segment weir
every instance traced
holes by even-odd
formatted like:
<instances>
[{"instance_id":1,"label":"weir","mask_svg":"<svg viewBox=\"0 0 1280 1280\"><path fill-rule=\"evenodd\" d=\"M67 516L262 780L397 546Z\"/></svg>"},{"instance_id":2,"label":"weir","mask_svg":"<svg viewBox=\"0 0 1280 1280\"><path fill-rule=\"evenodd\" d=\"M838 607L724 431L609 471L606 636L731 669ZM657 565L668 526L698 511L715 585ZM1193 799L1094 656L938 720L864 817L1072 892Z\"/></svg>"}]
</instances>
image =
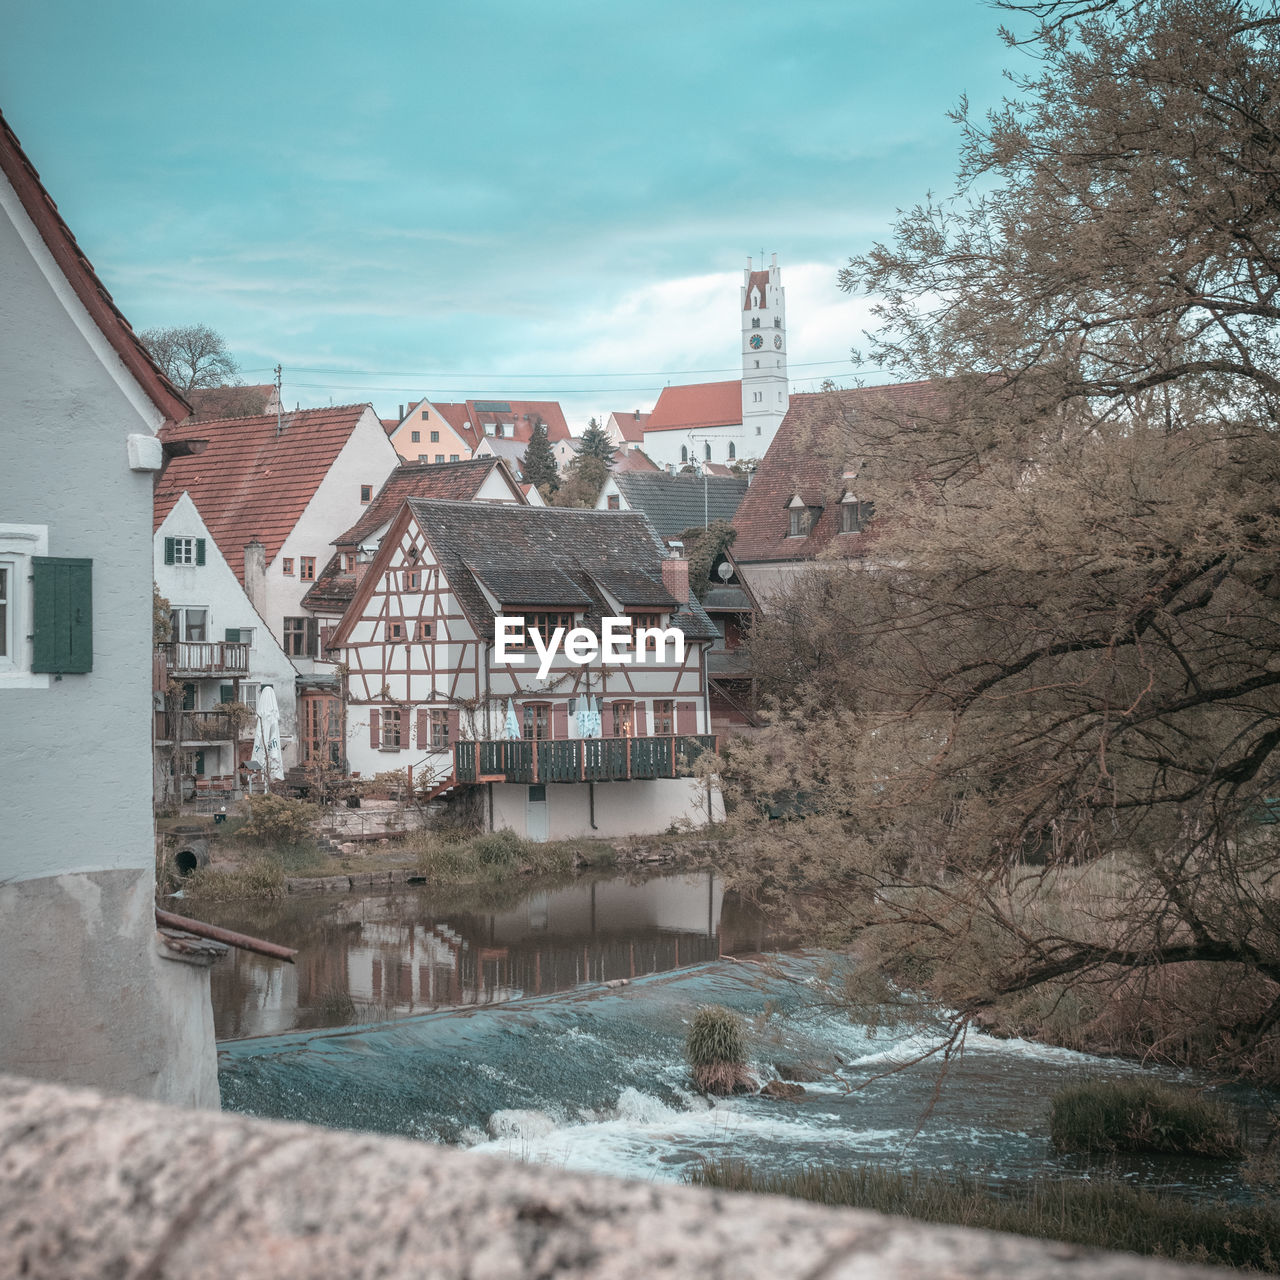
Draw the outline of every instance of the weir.
<instances>
[{"instance_id":1,"label":"weir","mask_svg":"<svg viewBox=\"0 0 1280 1280\"><path fill-rule=\"evenodd\" d=\"M1011 1276L1104 1280L1195 1280L1225 1273L1005 1235L926 1225L855 1210L830 1210L791 1201L585 1176L460 1153L428 1144L170 1107L0 1076L0 1262L6 1272L38 1280L148 1280L298 1276L529 1280L556 1277L620 1280L696 1276L703 1280L778 1280L790 1276L829 1280L929 1280Z\"/></svg>"}]
</instances>

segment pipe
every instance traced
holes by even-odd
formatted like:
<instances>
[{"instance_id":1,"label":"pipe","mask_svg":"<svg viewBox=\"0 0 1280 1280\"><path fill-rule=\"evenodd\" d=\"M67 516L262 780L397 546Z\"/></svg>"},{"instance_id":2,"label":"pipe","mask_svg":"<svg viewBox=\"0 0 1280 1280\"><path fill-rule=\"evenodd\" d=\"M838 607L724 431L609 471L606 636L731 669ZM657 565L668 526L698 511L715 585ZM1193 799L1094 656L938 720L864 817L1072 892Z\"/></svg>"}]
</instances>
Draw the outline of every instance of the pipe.
<instances>
[{"instance_id":1,"label":"pipe","mask_svg":"<svg viewBox=\"0 0 1280 1280\"><path fill-rule=\"evenodd\" d=\"M156 907L155 912L156 925L180 930L234 947L284 961L292 964L298 950L290 948L166 911Z\"/></svg>"},{"instance_id":2,"label":"pipe","mask_svg":"<svg viewBox=\"0 0 1280 1280\"><path fill-rule=\"evenodd\" d=\"M589 822L591 830L599 830L595 821L595 808L594 781L588 782L589 794Z\"/></svg>"}]
</instances>

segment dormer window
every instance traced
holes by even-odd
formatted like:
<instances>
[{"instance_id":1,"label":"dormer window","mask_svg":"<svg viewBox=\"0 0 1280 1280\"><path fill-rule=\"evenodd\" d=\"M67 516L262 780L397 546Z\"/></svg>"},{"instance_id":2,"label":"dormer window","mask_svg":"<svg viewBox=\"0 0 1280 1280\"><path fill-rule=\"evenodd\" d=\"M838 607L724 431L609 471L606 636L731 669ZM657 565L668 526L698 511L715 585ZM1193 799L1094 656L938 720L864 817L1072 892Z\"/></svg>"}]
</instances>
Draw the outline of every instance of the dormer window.
<instances>
[{"instance_id":1,"label":"dormer window","mask_svg":"<svg viewBox=\"0 0 1280 1280\"><path fill-rule=\"evenodd\" d=\"M852 494L846 493L841 500L840 533L854 533L862 531L870 521L874 513L874 503L859 500Z\"/></svg>"},{"instance_id":2,"label":"dormer window","mask_svg":"<svg viewBox=\"0 0 1280 1280\"><path fill-rule=\"evenodd\" d=\"M813 507L806 504L801 495L795 494L787 505L789 520L788 537L808 537L821 513L821 506Z\"/></svg>"}]
</instances>

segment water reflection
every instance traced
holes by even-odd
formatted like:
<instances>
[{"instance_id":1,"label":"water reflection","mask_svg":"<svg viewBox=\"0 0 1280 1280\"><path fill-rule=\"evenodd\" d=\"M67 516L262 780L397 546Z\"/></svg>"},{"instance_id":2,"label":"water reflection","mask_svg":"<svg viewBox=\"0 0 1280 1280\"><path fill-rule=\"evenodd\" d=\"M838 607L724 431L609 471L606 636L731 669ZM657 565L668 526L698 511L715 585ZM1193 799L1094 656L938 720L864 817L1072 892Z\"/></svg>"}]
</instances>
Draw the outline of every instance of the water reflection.
<instances>
[{"instance_id":1,"label":"water reflection","mask_svg":"<svg viewBox=\"0 0 1280 1280\"><path fill-rule=\"evenodd\" d=\"M563 887L528 892L518 888L477 902L477 890L449 893L412 887L392 893L301 896L270 904L230 903L202 910L206 919L299 948L297 963L290 967L239 950L215 967L212 982L216 1034L224 1040L394 1018L446 1007L485 1005L562 991L586 982L599 983L670 971L739 952L761 950L780 944L760 915L725 890L713 872L691 874L583 879Z\"/></svg>"}]
</instances>

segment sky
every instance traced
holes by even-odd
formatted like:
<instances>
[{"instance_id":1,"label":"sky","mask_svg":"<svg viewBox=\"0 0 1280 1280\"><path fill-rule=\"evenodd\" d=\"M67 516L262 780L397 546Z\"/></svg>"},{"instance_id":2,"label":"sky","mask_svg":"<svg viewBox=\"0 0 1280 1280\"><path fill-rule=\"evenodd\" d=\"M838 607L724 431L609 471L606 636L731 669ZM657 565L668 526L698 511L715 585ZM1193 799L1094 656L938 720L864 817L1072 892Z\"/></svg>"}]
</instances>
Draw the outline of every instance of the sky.
<instances>
[{"instance_id":1,"label":"sky","mask_svg":"<svg viewBox=\"0 0 1280 1280\"><path fill-rule=\"evenodd\" d=\"M960 132L946 117L964 95L982 110L1008 90L1000 72L1021 58L997 37L1003 15L981 0L797 0L770 6L703 0L590 0L334 3L328 0L172 4L125 0L10 0L0 54L0 107L106 286L136 329L202 322L221 332L248 382L267 382L281 363L286 404L372 403L385 418L410 399L560 399L575 434L592 414L651 407L663 385L741 376L739 290L748 255L777 254L785 288L791 390L887 377L849 358L872 320L869 301L841 293L835 275L849 258L890 237L896 211L952 189Z\"/></svg>"}]
</instances>

